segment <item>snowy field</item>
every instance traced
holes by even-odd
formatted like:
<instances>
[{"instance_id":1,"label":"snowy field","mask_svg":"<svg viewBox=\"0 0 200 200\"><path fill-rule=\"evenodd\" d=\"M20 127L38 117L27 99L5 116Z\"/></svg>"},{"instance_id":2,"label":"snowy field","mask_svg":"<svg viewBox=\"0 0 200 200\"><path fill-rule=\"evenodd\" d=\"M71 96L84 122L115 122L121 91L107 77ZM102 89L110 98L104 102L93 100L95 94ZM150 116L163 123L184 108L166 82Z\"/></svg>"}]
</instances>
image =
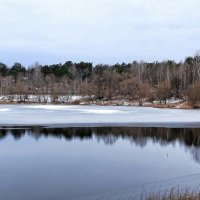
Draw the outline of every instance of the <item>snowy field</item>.
<instances>
[{"instance_id":1,"label":"snowy field","mask_svg":"<svg viewBox=\"0 0 200 200\"><path fill-rule=\"evenodd\" d=\"M107 106L103 107L93 106L77 106L43 105L0 105L0 126L30 126L34 125L45 126L60 127L64 127L101 126L122 126L145 127L200 127L200 110L161 109L141 107L133 107Z\"/></svg>"}]
</instances>

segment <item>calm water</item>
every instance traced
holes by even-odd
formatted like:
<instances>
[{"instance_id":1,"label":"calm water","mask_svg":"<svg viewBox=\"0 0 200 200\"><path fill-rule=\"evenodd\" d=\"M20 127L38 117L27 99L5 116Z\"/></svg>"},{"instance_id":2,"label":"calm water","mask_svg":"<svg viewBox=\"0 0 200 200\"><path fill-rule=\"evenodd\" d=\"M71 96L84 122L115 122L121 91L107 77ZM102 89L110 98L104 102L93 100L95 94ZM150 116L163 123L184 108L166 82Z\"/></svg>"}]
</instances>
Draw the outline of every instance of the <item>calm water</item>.
<instances>
[{"instance_id":1,"label":"calm water","mask_svg":"<svg viewBox=\"0 0 200 200\"><path fill-rule=\"evenodd\" d=\"M13 129L4 127L0 129L0 200L27 200L38 199L36 200L72 199L76 197L120 190L137 186L156 181L198 173L200 172L200 129L175 129L153 128L80 128L52 129L38 127L22 128Z\"/></svg>"}]
</instances>

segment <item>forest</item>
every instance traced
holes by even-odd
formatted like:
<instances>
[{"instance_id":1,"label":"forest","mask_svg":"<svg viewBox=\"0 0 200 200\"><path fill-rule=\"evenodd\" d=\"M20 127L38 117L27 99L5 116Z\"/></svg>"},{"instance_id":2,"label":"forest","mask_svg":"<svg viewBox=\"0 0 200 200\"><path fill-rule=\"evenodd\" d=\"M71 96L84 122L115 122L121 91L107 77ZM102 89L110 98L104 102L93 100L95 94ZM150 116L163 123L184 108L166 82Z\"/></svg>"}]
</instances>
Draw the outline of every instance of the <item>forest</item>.
<instances>
[{"instance_id":1,"label":"forest","mask_svg":"<svg viewBox=\"0 0 200 200\"><path fill-rule=\"evenodd\" d=\"M0 63L0 96L8 96L10 103L16 95L19 96L19 102L26 102L27 98L31 95L38 97L38 101L47 102L47 97L51 97L53 103L57 102L60 97L64 98L61 101L65 102L67 97L75 95L80 96L86 96L92 100L101 100L105 101L113 99L127 99L135 101L138 101L139 105L143 105L144 102L150 102L157 101L163 104L167 103L167 99L176 98L189 102L195 107L199 107L200 101L200 55L198 54L192 57L186 57L184 61L178 62L171 60L156 62L133 61L132 63L126 63L110 65L102 64L95 65L89 62L84 62L76 63L69 61L62 63L50 65L40 65L38 62L31 66L27 67L17 62L12 65L14 66L8 66L4 63Z\"/></svg>"}]
</instances>

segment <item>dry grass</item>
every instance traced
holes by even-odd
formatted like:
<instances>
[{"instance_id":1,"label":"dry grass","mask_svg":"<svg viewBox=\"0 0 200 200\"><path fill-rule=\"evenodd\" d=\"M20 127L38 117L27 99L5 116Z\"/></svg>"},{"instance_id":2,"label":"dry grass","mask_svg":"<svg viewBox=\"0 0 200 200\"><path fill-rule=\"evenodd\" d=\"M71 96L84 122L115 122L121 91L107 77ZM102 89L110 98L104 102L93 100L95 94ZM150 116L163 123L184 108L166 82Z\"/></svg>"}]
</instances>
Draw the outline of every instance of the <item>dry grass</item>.
<instances>
[{"instance_id":1,"label":"dry grass","mask_svg":"<svg viewBox=\"0 0 200 200\"><path fill-rule=\"evenodd\" d=\"M163 192L157 193L149 193L146 198L146 200L200 200L200 191L198 190L191 190L187 189L183 191L184 190L175 189L171 189L171 190Z\"/></svg>"},{"instance_id":2,"label":"dry grass","mask_svg":"<svg viewBox=\"0 0 200 200\"><path fill-rule=\"evenodd\" d=\"M193 108L186 100L185 102L175 103L160 104L151 104L150 107L159 108L165 108L180 109L191 109Z\"/></svg>"}]
</instances>

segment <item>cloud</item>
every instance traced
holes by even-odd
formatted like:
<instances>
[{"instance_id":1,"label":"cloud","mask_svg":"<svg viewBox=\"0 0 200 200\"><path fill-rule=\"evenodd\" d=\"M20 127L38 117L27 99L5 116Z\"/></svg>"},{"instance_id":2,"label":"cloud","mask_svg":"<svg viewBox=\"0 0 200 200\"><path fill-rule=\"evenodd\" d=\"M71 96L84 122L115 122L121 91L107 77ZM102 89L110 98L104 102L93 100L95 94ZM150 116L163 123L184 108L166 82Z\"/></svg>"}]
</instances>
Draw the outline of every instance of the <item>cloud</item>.
<instances>
[{"instance_id":1,"label":"cloud","mask_svg":"<svg viewBox=\"0 0 200 200\"><path fill-rule=\"evenodd\" d=\"M51 0L0 0L0 22L1 26L0 37L0 52L2 61L10 64L17 60L22 62L26 60L26 64L33 64L35 58L44 63L57 62L62 62L68 59L75 61L85 60L97 63L102 63L129 62L142 59L149 61L167 59L174 59L178 60L195 52L199 48L200 36L200 27L198 26L200 17L198 10L200 6L200 1L196 0L176 0L172 1L164 0L61 0L57 1Z\"/></svg>"}]
</instances>

